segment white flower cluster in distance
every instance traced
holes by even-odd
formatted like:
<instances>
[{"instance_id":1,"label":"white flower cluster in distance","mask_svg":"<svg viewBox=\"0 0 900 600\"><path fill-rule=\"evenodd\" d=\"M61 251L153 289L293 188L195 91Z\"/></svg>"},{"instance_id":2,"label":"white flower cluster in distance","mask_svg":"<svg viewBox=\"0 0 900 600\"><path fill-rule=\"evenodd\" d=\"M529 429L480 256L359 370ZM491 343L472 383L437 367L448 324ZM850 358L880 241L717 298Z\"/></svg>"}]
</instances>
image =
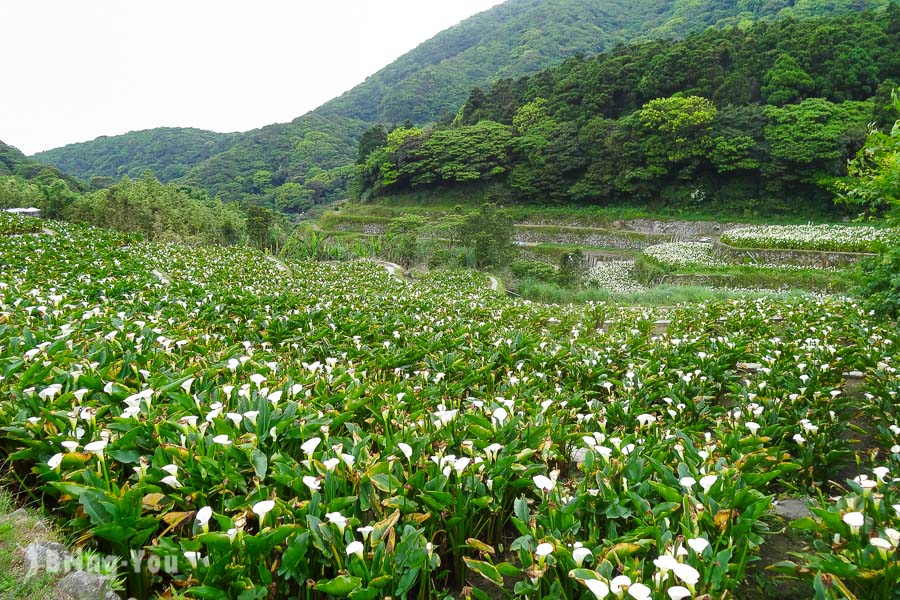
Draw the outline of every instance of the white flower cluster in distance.
<instances>
[{"instance_id":1,"label":"white flower cluster in distance","mask_svg":"<svg viewBox=\"0 0 900 600\"><path fill-rule=\"evenodd\" d=\"M644 250L644 255L664 264L676 267L699 266L726 266L726 263L713 255L713 248L710 244L701 242L671 242L650 246Z\"/></svg>"},{"instance_id":2,"label":"white flower cluster in distance","mask_svg":"<svg viewBox=\"0 0 900 600\"><path fill-rule=\"evenodd\" d=\"M645 287L638 283L634 274L634 262L625 260L599 262L591 268L589 274L589 282L593 285L617 293L633 293L645 291Z\"/></svg>"},{"instance_id":3,"label":"white flower cluster in distance","mask_svg":"<svg viewBox=\"0 0 900 600\"><path fill-rule=\"evenodd\" d=\"M837 267L827 267L815 265L797 265L767 262L755 261L748 255L746 262L732 261L727 261L715 255L713 246L709 243L699 242L669 242L648 247L643 251L644 255L661 263L675 268L690 267L709 267L746 266L758 268L785 270L806 270L813 269L835 271Z\"/></svg>"},{"instance_id":4,"label":"white flower cluster in distance","mask_svg":"<svg viewBox=\"0 0 900 600\"><path fill-rule=\"evenodd\" d=\"M721 236L721 241L732 246L747 248L776 249L798 249L828 251L859 252L868 252L900 242L900 233L897 229L856 226L826 225L781 225L758 226L743 227L727 231Z\"/></svg>"}]
</instances>

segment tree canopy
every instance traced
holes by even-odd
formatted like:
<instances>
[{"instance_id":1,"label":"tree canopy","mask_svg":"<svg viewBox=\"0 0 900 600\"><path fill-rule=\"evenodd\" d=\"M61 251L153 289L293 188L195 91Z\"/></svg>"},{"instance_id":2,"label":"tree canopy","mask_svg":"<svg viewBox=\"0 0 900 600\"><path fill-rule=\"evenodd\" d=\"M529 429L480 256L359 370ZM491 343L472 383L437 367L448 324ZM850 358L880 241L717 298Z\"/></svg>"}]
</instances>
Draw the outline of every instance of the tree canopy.
<instances>
[{"instance_id":1,"label":"tree canopy","mask_svg":"<svg viewBox=\"0 0 900 600\"><path fill-rule=\"evenodd\" d=\"M492 180L503 184L511 200L549 202L606 203L618 201L661 202L691 209L728 207L732 211L820 212L832 210L833 183L847 174L847 162L865 142L868 122L888 118L881 103L886 85L900 78L900 7L893 3L883 11L804 20L790 18L695 33L682 40L651 41L615 48L596 57L569 59L560 65L528 77L502 80L489 89L475 88L453 122L420 129L395 149L387 145L370 154L358 170L361 196L407 192L414 189ZM472 149L479 157L477 167L452 148L455 141ZM853 76L841 77L834 69L853 64Z\"/></svg>"}]
</instances>

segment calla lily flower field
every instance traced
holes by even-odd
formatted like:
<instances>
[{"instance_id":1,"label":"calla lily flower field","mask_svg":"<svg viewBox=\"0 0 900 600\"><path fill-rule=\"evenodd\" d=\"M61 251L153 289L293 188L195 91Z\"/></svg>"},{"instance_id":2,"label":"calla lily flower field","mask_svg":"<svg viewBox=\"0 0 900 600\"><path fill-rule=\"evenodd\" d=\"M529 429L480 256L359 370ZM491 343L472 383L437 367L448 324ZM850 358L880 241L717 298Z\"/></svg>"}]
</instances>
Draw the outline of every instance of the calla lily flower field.
<instances>
[{"instance_id":1,"label":"calla lily flower field","mask_svg":"<svg viewBox=\"0 0 900 600\"><path fill-rule=\"evenodd\" d=\"M278 263L251 249L151 244L114 232L57 224L52 235L0 236L0 453L5 481L27 501L44 506L84 547L121 557L129 565L119 571L129 595L142 598L180 594L190 598L615 598L672 600L734 598L772 576L799 578L816 598L891 598L900 575L900 417L898 411L900 332L848 299L830 297L736 300L656 310L596 304L562 307L523 302L491 292L487 277L476 272L437 272L416 281L402 281L375 263ZM812 498L811 514L788 524L805 543L765 572L756 567L776 526L772 503L789 496ZM154 556L178 568L153 573L139 557ZM654 325L661 316L672 322L665 332Z\"/></svg>"}]
</instances>

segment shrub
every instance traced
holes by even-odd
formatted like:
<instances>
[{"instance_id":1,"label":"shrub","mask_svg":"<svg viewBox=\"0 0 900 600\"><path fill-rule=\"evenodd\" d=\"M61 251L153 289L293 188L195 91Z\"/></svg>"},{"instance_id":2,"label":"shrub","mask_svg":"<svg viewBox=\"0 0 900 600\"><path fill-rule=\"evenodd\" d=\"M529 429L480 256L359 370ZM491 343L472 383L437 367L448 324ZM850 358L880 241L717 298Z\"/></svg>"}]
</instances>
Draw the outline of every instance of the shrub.
<instances>
[{"instance_id":1,"label":"shrub","mask_svg":"<svg viewBox=\"0 0 900 600\"><path fill-rule=\"evenodd\" d=\"M558 284L569 287L580 287L586 278L587 274L587 269L584 254L580 249L575 251L566 253L561 256L558 274Z\"/></svg>"},{"instance_id":2,"label":"shrub","mask_svg":"<svg viewBox=\"0 0 900 600\"><path fill-rule=\"evenodd\" d=\"M540 261L532 260L518 260L511 263L510 270L516 278L522 280L529 279L546 282L555 282L557 277L557 269L552 265Z\"/></svg>"},{"instance_id":3,"label":"shrub","mask_svg":"<svg viewBox=\"0 0 900 600\"><path fill-rule=\"evenodd\" d=\"M862 283L854 290L857 294L866 299L867 305L879 315L895 318L900 316L900 247L894 247L881 256L873 257L860 262L857 272L857 276Z\"/></svg>"}]
</instances>

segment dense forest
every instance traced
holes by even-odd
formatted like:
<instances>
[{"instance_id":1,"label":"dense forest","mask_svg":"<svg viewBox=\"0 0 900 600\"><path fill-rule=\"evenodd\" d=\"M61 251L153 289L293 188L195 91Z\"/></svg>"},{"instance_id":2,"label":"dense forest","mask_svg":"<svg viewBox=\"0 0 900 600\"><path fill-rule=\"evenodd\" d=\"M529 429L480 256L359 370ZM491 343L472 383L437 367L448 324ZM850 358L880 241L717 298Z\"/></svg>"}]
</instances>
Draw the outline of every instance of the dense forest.
<instances>
[{"instance_id":1,"label":"dense forest","mask_svg":"<svg viewBox=\"0 0 900 600\"><path fill-rule=\"evenodd\" d=\"M180 181L228 200L255 198L283 212L302 212L314 204L337 200L353 177L352 158L356 155L358 139L370 125L362 121L340 117L325 118L314 113L300 118L287 125L271 125L244 135L228 150L196 166Z\"/></svg>"},{"instance_id":2,"label":"dense forest","mask_svg":"<svg viewBox=\"0 0 900 600\"><path fill-rule=\"evenodd\" d=\"M359 193L369 196L490 181L499 183L511 199L546 202L607 203L622 199L689 207L728 207L731 212L814 210L831 205L832 187L846 172L847 162L865 142L869 123L888 128L897 116L888 107L891 91L900 79L900 6L893 4L883 11L807 20L789 18L724 29L711 28L680 41L653 41L617 48L593 58L572 58L560 66L523 78L502 80L486 91L476 87L452 124L427 128L399 127L389 132L380 125L367 132L360 147Z\"/></svg>"},{"instance_id":3,"label":"dense forest","mask_svg":"<svg viewBox=\"0 0 900 600\"><path fill-rule=\"evenodd\" d=\"M691 0L509 0L438 34L343 95L290 123L272 125L231 137L194 130L156 130L107 138L42 153L41 159L84 177L136 177L150 168L161 181L179 180L227 200L249 200L285 211L302 212L311 205L345 196L360 135L378 121L392 127L407 121L414 125L452 121L474 86L482 88L503 78L516 78L556 64L575 54L591 55L630 41L681 37L711 26L747 28L755 21L786 17L805 18L882 7L890 0Z\"/></svg>"},{"instance_id":4,"label":"dense forest","mask_svg":"<svg viewBox=\"0 0 900 600\"><path fill-rule=\"evenodd\" d=\"M126 175L132 178L140 176L149 169L162 181L166 182L182 177L194 166L228 149L236 139L236 134L224 134L189 128L157 128L110 137L104 136L89 142L74 144L35 154L33 158L44 163L51 164L81 179L89 180L93 177L100 177L118 179Z\"/></svg>"},{"instance_id":5,"label":"dense forest","mask_svg":"<svg viewBox=\"0 0 900 600\"><path fill-rule=\"evenodd\" d=\"M471 89L500 79L532 73L576 54L593 55L620 44L648 39L677 38L705 28L747 24L779 15L793 15L801 18L888 5L886 0L839 1L805 0L604 0L510 0L441 33L369 78L362 84L319 109L319 114L351 117L370 122L400 123L409 120L416 124L428 123L456 113Z\"/></svg>"}]
</instances>

